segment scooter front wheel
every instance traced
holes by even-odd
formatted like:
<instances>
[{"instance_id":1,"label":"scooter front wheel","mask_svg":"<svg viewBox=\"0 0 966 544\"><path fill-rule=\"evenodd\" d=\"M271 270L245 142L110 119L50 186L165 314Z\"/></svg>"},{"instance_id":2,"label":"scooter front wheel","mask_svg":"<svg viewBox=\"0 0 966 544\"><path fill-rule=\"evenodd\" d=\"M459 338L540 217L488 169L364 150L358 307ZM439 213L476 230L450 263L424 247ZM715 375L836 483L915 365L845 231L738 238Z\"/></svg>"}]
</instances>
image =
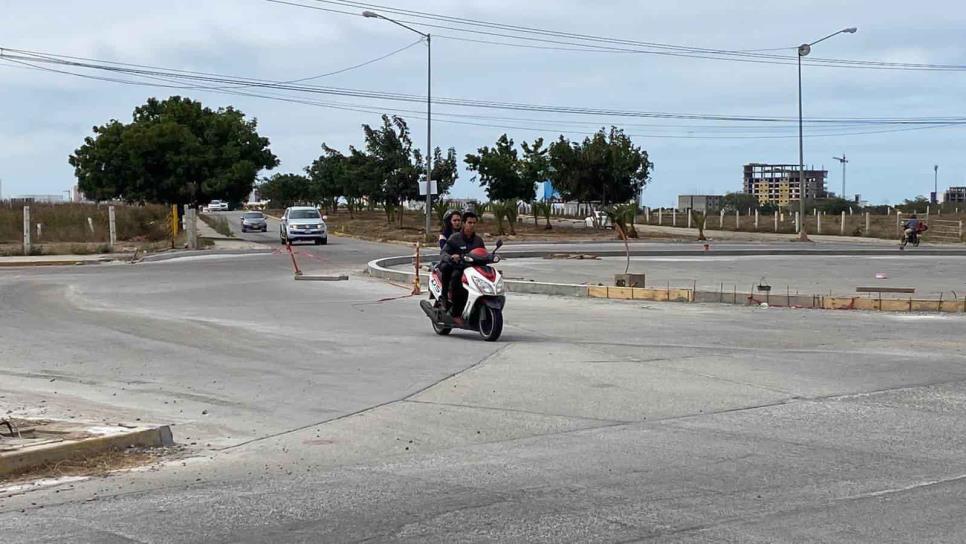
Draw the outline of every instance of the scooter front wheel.
<instances>
[{"instance_id":1,"label":"scooter front wheel","mask_svg":"<svg viewBox=\"0 0 966 544\"><path fill-rule=\"evenodd\" d=\"M480 310L478 330L483 339L490 342L498 340L502 333L503 325L503 321L502 310L492 308L484 304Z\"/></svg>"}]
</instances>

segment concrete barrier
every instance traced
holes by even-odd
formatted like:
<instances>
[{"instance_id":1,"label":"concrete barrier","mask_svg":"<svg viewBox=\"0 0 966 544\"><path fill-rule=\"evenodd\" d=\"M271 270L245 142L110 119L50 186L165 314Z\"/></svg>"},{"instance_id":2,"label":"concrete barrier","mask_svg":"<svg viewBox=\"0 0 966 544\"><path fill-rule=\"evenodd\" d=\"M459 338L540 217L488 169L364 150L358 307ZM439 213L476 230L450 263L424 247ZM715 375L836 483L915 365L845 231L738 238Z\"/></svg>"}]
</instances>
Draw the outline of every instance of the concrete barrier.
<instances>
[{"instance_id":1,"label":"concrete barrier","mask_svg":"<svg viewBox=\"0 0 966 544\"><path fill-rule=\"evenodd\" d=\"M776 307L840 310L860 310L873 311L966 313L966 299L946 300L873 298L869 297L839 297L835 296L744 292L736 290L705 291L692 289L660 288L639 288L510 280L504 280L508 291L513 293L628 300L698 303L715 303L741 305L759 305L763 303ZM368 263L367 272L369 276L401 283L411 282L414 274L411 270L393 269L389 267L413 263L414 256L401 256L374 260ZM805 255L896 255L896 250L809 250L736 250L715 252L711 255L767 255L782 254ZM708 256L703 250L638 250L630 252L632 256L687 255ZM560 251L503 251L503 258L540 258ZM624 256L625 252L618 249L578 253L602 256ZM939 254L948 255L948 250L935 250ZM421 273L420 278L429 278L426 274Z\"/></svg>"}]
</instances>

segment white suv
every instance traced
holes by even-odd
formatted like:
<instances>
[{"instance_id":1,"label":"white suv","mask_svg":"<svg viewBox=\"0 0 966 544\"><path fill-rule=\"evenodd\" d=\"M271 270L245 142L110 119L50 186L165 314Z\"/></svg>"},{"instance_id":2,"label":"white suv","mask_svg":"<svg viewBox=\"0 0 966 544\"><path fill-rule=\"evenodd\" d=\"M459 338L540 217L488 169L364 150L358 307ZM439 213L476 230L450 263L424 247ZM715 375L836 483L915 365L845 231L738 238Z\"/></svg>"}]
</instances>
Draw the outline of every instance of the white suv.
<instances>
[{"instance_id":1,"label":"white suv","mask_svg":"<svg viewBox=\"0 0 966 544\"><path fill-rule=\"evenodd\" d=\"M287 208L280 222L280 240L282 244L290 243L302 240L313 240L316 244L327 245L327 227L325 223L326 216L322 216L316 207L301 206Z\"/></svg>"},{"instance_id":2,"label":"white suv","mask_svg":"<svg viewBox=\"0 0 966 544\"><path fill-rule=\"evenodd\" d=\"M207 211L211 212L220 211L229 211L229 206L228 202L223 201L219 200L212 200L207 207Z\"/></svg>"}]
</instances>

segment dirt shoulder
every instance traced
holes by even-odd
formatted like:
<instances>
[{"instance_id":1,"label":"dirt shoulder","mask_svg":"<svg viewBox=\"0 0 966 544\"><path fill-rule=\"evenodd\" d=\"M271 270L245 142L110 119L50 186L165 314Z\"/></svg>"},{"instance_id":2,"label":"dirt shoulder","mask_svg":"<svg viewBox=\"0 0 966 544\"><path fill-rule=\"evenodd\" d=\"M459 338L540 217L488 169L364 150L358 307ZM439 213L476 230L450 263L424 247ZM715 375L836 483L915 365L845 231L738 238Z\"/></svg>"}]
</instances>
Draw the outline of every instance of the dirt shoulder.
<instances>
[{"instance_id":1,"label":"dirt shoulder","mask_svg":"<svg viewBox=\"0 0 966 544\"><path fill-rule=\"evenodd\" d=\"M326 222L332 235L349 237L371 241L389 243L413 244L417 241L423 241L424 225L424 216L419 212L408 212L403 216L402 225L397 221L389 224L384 213L377 211L370 212L366 211L350 214L342 209L338 213L328 213ZM579 222L554 223L551 229L546 229L543 219L538 226L531 219L514 224L513 233L506 225L504 234L500 234L498 224L491 215L486 214L477 227L477 232L486 240L502 239L508 242L601 241L615 241L619 238L614 230L589 228ZM660 232L641 234L642 238L669 239L682 237L675 234ZM282 210L267 210L267 214L277 217L281 216ZM440 228L438 222L434 222L434 229ZM434 231L434 242L437 235Z\"/></svg>"}]
</instances>

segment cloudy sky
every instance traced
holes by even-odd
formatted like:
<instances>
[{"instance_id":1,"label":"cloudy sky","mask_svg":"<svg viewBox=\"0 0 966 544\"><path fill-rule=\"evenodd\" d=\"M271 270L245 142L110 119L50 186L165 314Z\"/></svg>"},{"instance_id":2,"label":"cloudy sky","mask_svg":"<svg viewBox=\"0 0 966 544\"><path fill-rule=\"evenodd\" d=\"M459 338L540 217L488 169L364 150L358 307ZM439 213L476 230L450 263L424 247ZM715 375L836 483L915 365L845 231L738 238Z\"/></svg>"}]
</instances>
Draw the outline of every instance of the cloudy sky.
<instances>
[{"instance_id":1,"label":"cloudy sky","mask_svg":"<svg viewBox=\"0 0 966 544\"><path fill-rule=\"evenodd\" d=\"M259 0L93 0L89 2L0 0L0 47L235 76L290 81L352 67L412 44L419 36L384 21ZM811 57L925 64L966 65L966 8L961 2L930 0L915 2L802 0L772 1L489 0L372 0L380 5L477 20L628 40L714 49L794 56L792 47L853 25L860 29L816 45ZM435 22L449 29L420 26L427 18L398 16L433 34L433 95L438 97L640 112L657 112L793 118L797 115L795 64L756 63L640 53L643 45L607 45L611 50L590 50L568 38L546 37L558 44L492 36L506 31L472 27L492 34L462 32L451 22ZM233 105L256 119L282 163L277 172L299 171L319 154L322 142L341 149L362 143L361 123L378 123L378 113L405 110L417 145L425 146L423 104L289 91L284 96L330 105L361 107L365 112L228 94L223 90L159 88L92 80L0 62L0 173L3 195L60 193L75 183L67 157L97 125L114 118L129 121L132 109L151 96L187 95L213 107ZM643 200L650 205L671 204L679 193L719 193L741 189L741 165L747 162L797 162L796 127L785 123L698 122L669 119L513 111L439 105L434 110L433 143L464 154L496 140L504 131L518 141L564 134L575 139L603 125L620 125L648 152L656 166ZM847 191L877 202L894 202L932 190L934 164L940 165L940 187L966 184L965 126L896 131L920 126L835 126L806 128L805 163L828 168L830 190L841 191L841 169L832 157L844 153L849 157ZM966 71L917 71L805 66L805 118L887 118L965 117ZM367 66L305 82L311 85L425 96L426 45L418 44ZM457 197L483 195L464 170L453 192ZM295 3L356 13L362 9L315 0L290 0Z\"/></svg>"}]
</instances>

